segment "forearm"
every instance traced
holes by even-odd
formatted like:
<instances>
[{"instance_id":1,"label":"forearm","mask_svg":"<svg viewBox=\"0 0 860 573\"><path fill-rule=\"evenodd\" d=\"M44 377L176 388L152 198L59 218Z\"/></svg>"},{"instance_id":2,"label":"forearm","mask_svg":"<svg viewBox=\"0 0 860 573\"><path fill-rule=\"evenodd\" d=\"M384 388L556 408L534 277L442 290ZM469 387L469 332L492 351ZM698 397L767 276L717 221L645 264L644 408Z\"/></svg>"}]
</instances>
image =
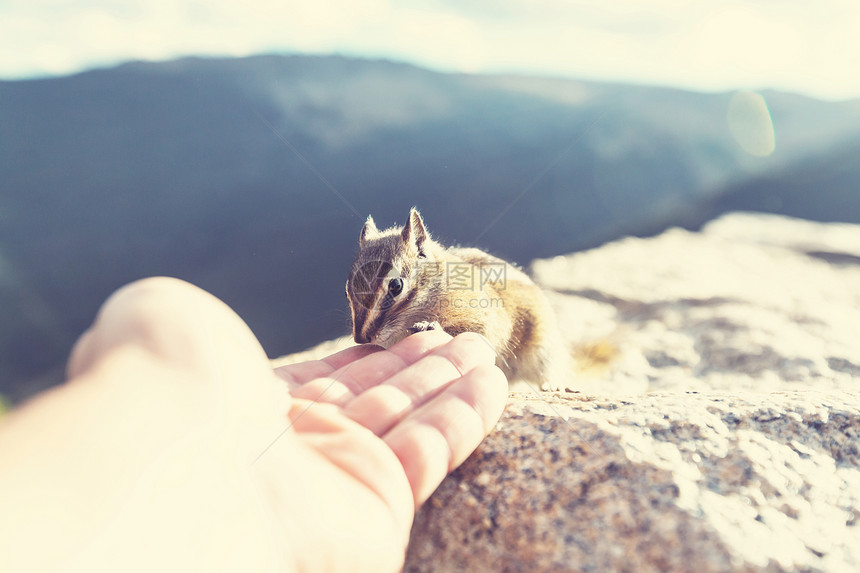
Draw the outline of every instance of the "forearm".
<instances>
[{"instance_id":1,"label":"forearm","mask_svg":"<svg viewBox=\"0 0 860 573\"><path fill-rule=\"evenodd\" d=\"M209 571L246 569L263 572L283 558L283 547L276 548L260 496L247 474L248 464L229 443L214 438L217 422L209 419L213 406L188 382L175 380L175 372L127 354L107 361L81 379L48 392L9 415L0 428L0 570L5 571L129 571L186 571L203 567ZM137 372L141 379L128 380L128 371ZM258 556L260 563L247 563L248 556ZM243 563L232 562L239 555Z\"/></svg>"}]
</instances>

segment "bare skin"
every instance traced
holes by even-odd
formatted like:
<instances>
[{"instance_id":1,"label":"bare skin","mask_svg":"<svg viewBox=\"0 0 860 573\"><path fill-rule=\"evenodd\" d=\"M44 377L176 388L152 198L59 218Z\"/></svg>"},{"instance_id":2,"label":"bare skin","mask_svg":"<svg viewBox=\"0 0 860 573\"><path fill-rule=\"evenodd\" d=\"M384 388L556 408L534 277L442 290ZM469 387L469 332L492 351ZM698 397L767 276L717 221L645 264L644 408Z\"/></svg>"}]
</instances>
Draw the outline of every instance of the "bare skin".
<instances>
[{"instance_id":1,"label":"bare skin","mask_svg":"<svg viewBox=\"0 0 860 573\"><path fill-rule=\"evenodd\" d=\"M414 334L386 351L369 345L349 349L324 359L273 370L250 329L223 303L195 287L173 279L147 279L120 290L106 302L92 328L78 342L68 365L69 383L41 395L3 419L0 430L0 571L356 571L380 572L400 570L414 513L449 472L462 463L496 423L504 406L508 385L484 339L470 333L453 338L438 330Z\"/></svg>"}]
</instances>

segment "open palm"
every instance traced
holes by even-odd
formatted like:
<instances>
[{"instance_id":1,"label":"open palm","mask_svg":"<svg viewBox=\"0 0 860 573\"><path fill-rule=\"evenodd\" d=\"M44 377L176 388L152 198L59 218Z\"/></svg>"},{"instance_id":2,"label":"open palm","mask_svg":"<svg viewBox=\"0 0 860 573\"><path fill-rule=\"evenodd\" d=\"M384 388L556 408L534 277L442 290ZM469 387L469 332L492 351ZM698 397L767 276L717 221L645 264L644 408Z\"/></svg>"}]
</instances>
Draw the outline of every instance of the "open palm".
<instances>
[{"instance_id":1,"label":"open palm","mask_svg":"<svg viewBox=\"0 0 860 573\"><path fill-rule=\"evenodd\" d=\"M306 448L319 457L307 456L314 462L301 486L317 494L302 498L306 538L302 543L322 540L318 555L321 559L305 570L344 570L386 571L400 568L415 508L421 505L449 472L461 464L488 432L501 413L506 395L506 381L500 371L493 366L494 355L488 344L477 335L465 334L453 339L441 332L417 333L386 351L364 346L351 348L324 360L285 367L276 372L288 381L293 399L290 410L291 430L282 437L295 444L285 447ZM279 471L275 466L269 475L278 480Z\"/></svg>"}]
</instances>

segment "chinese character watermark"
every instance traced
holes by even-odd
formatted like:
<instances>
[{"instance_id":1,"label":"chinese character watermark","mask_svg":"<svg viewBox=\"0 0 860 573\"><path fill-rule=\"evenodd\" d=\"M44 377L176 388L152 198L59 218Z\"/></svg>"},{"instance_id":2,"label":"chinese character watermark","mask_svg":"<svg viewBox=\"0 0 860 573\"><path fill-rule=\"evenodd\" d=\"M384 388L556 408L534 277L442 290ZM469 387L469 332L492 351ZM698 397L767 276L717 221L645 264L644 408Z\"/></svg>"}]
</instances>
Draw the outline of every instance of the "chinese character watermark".
<instances>
[{"instance_id":1,"label":"chinese character watermark","mask_svg":"<svg viewBox=\"0 0 860 573\"><path fill-rule=\"evenodd\" d=\"M448 288L452 290L474 290L475 269L472 264L465 262L448 262L446 266L446 278Z\"/></svg>"},{"instance_id":2,"label":"chinese character watermark","mask_svg":"<svg viewBox=\"0 0 860 573\"><path fill-rule=\"evenodd\" d=\"M506 273L507 265L503 262L495 263L482 263L478 268L480 289L486 286L490 286L497 290L504 290L506 287Z\"/></svg>"}]
</instances>

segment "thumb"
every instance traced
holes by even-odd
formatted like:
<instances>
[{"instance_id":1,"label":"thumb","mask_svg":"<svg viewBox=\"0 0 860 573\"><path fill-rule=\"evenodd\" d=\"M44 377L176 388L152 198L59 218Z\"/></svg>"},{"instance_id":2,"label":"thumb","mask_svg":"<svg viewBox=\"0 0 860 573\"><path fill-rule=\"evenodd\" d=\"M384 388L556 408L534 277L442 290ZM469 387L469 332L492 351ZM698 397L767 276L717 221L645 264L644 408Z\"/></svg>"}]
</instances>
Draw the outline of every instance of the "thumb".
<instances>
[{"instance_id":1,"label":"thumb","mask_svg":"<svg viewBox=\"0 0 860 573\"><path fill-rule=\"evenodd\" d=\"M287 393L275 377L262 347L248 327L225 303L199 288L178 279L159 277L137 281L118 290L102 306L92 327L79 339L72 352L68 366L68 375L71 380L82 378L95 369L113 367L128 368L128 361L145 364L152 363L182 376L170 376L179 383L200 386L189 390L208 394L200 403L214 405L224 415L246 419L259 419L261 410L277 404L281 420L287 410ZM158 384L163 380L149 380L145 383ZM281 399L273 399L273 395L281 395Z\"/></svg>"}]
</instances>

